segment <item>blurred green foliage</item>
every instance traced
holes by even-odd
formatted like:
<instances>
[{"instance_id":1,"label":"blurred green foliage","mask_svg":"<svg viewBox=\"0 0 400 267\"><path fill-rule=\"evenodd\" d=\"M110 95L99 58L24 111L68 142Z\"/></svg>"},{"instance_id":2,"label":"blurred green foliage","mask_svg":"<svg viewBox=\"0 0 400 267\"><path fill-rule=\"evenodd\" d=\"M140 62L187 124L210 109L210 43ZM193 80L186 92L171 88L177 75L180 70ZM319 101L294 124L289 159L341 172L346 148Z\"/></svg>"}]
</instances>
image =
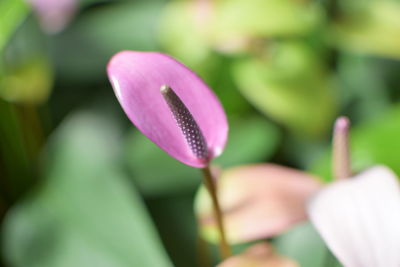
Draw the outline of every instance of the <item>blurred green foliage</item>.
<instances>
[{"instance_id":1,"label":"blurred green foliage","mask_svg":"<svg viewBox=\"0 0 400 267\"><path fill-rule=\"evenodd\" d=\"M66 120L52 138L50 147L46 154L49 168L44 170L46 178L35 191L17 205L7 216L4 223L5 234L4 239L6 260L13 266L36 266L45 267L94 265L99 266L171 266L161 247L151 222L137 193L116 164L118 145L116 136L117 128L111 121L102 119L100 115L87 112L83 112L72 115Z\"/></svg>"},{"instance_id":2,"label":"blurred green foliage","mask_svg":"<svg viewBox=\"0 0 400 267\"><path fill-rule=\"evenodd\" d=\"M4 52L2 60L0 64L2 71L0 74L0 97L10 102L32 104L38 104L47 101L53 85L53 81L54 71L46 50L46 45L43 39L44 35L36 24L28 17L25 22L15 31Z\"/></svg>"},{"instance_id":3,"label":"blurred green foliage","mask_svg":"<svg viewBox=\"0 0 400 267\"><path fill-rule=\"evenodd\" d=\"M357 53L366 53L388 57L400 58L400 52L398 48L400 44L398 33L400 29L400 3L397 1L386 0L382 1L362 1L358 0L351 4L342 3L347 6L343 17L332 26L333 37L331 41L344 50L348 50Z\"/></svg>"},{"instance_id":4,"label":"blurred green foliage","mask_svg":"<svg viewBox=\"0 0 400 267\"><path fill-rule=\"evenodd\" d=\"M28 143L25 138L24 129L19 122L19 116L18 109L12 105L3 101L0 101L1 124L0 124L2 169L1 178L1 197L2 207L7 202L14 200L24 192L31 184L33 179L32 170L32 161L36 164L29 152ZM6 181L12 178L12 183Z\"/></svg>"},{"instance_id":5,"label":"blurred green foliage","mask_svg":"<svg viewBox=\"0 0 400 267\"><path fill-rule=\"evenodd\" d=\"M237 38L253 38L303 36L313 30L324 19L322 6L316 4L289 0L272 0L268 1L258 0L249 1L243 0L222 0L216 1L213 28L214 39L219 43L233 41Z\"/></svg>"},{"instance_id":6,"label":"blurred green foliage","mask_svg":"<svg viewBox=\"0 0 400 267\"><path fill-rule=\"evenodd\" d=\"M336 98L333 85L318 57L306 44L299 42L286 42L279 44L272 44L269 51L260 57L256 57L240 60L234 65L234 75L241 91L245 97L261 110L274 119L288 126L296 135L318 137L322 134L326 134L326 131L332 123L336 110Z\"/></svg>"},{"instance_id":7,"label":"blurred green foliage","mask_svg":"<svg viewBox=\"0 0 400 267\"><path fill-rule=\"evenodd\" d=\"M157 22L162 10L162 2L158 1L116 1L114 4L97 1L99 6L89 7L85 10L84 15L75 20L72 26L51 40L56 70L58 70L62 78L71 82L78 82L83 83L105 81L105 69L108 61L113 54L121 50L158 50L160 47L157 41Z\"/></svg>"},{"instance_id":8,"label":"blurred green foliage","mask_svg":"<svg viewBox=\"0 0 400 267\"><path fill-rule=\"evenodd\" d=\"M13 33L17 27L23 20L28 13L28 5L22 0L5 0L0 3L0 15L1 13L0 22L0 51L1 53L8 40Z\"/></svg>"},{"instance_id":9,"label":"blurred green foliage","mask_svg":"<svg viewBox=\"0 0 400 267\"><path fill-rule=\"evenodd\" d=\"M395 0L317 0L313 1L281 0L124 0L112 1L90 0L78 2L75 17L62 32L50 35L44 33L27 3L21 0L1 0L0 5L0 217L2 221L2 260L5 266L196 266L196 219L192 207L194 194L200 182L199 171L185 166L169 157L132 127L119 107L105 73L107 62L112 55L121 50L163 51L174 56L197 72L214 90L223 104L230 122L229 140L224 153L213 163L222 168L251 163L270 161L312 171L326 181L330 181L330 143L332 124L337 115L348 115L352 121L352 168L356 172L378 163L387 165L400 175L398 159L400 128L400 61L400 2ZM304 267L340 266L307 222L272 240L278 251L296 260ZM245 244L234 248L239 252L245 248Z\"/></svg>"},{"instance_id":10,"label":"blurred green foliage","mask_svg":"<svg viewBox=\"0 0 400 267\"><path fill-rule=\"evenodd\" d=\"M296 260L301 266L314 267L324 266L339 267L341 266L327 248L321 238L310 223L303 223L293 227L291 230L274 239L273 243L278 251L284 255Z\"/></svg>"}]
</instances>

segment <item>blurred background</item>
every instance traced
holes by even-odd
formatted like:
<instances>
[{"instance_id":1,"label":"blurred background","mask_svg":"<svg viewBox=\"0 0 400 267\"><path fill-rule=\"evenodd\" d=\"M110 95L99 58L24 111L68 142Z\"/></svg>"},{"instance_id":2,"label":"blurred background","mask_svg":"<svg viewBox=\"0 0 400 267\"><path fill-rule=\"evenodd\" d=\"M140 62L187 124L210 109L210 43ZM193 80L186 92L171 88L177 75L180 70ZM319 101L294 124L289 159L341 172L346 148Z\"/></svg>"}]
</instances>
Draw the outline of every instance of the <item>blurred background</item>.
<instances>
[{"instance_id":1,"label":"blurred background","mask_svg":"<svg viewBox=\"0 0 400 267\"><path fill-rule=\"evenodd\" d=\"M393 0L115 0L0 0L0 186L1 266L58 267L83 266L196 266L197 227L193 206L194 196L200 184L200 172L171 159L135 129L122 112L105 73L107 62L113 54L121 50L160 51L170 54L197 72L218 95L229 117L230 134L225 153L214 162L223 168L257 162L273 162L318 174L324 182L330 180L330 141L333 122L338 115L348 115L352 122L351 141L353 170L358 171L377 163L387 164L400 176L400 1ZM327 266L323 259L327 251L313 229L306 226L272 239L278 250L308 267ZM234 248L240 252L246 244Z\"/></svg>"}]
</instances>

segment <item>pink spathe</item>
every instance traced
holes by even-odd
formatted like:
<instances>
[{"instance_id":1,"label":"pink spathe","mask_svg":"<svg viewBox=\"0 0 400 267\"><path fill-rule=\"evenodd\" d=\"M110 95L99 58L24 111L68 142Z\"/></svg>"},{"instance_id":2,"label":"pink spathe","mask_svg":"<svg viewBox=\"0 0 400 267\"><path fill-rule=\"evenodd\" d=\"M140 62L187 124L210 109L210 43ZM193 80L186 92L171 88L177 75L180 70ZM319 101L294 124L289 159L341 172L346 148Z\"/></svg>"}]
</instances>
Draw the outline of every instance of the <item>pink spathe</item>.
<instances>
[{"instance_id":1,"label":"pink spathe","mask_svg":"<svg viewBox=\"0 0 400 267\"><path fill-rule=\"evenodd\" d=\"M218 99L208 87L198 76L185 66L171 57L161 53L150 52L122 51L113 56L108 65L108 75L120 104L128 117L136 127L159 147L178 160L188 165L199 168L205 167L209 163L208 161L222 153L227 139L228 126L225 113ZM159 89L165 85L169 86L180 99L189 111L198 125L206 141L209 156L206 160L196 157L187 142L173 115L171 110Z\"/></svg>"}]
</instances>

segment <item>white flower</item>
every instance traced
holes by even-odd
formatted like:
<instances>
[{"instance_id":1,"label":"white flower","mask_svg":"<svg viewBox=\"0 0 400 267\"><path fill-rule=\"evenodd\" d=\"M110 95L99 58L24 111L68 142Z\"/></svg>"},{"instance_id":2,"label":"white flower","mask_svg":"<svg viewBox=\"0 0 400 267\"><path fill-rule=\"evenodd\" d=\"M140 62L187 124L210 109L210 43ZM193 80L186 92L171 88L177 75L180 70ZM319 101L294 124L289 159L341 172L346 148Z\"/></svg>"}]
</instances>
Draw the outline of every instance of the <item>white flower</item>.
<instances>
[{"instance_id":1,"label":"white flower","mask_svg":"<svg viewBox=\"0 0 400 267\"><path fill-rule=\"evenodd\" d=\"M311 221L336 257L347 267L400 267L400 190L396 175L391 170L384 166L376 166L352 178L338 181L327 186L311 199L308 206L308 211Z\"/></svg>"}]
</instances>

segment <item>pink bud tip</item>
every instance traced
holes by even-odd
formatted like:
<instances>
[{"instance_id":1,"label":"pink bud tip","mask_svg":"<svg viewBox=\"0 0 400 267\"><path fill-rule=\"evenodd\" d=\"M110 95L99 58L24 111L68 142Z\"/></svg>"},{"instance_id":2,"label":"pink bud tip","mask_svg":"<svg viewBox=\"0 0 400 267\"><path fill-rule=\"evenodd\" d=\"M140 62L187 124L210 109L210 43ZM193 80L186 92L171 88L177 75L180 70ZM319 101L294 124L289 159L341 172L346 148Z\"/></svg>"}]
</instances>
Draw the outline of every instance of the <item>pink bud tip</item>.
<instances>
[{"instance_id":1,"label":"pink bud tip","mask_svg":"<svg viewBox=\"0 0 400 267\"><path fill-rule=\"evenodd\" d=\"M343 116L337 119L335 123L335 132L342 131L348 131L350 127L350 121L347 117Z\"/></svg>"}]
</instances>

